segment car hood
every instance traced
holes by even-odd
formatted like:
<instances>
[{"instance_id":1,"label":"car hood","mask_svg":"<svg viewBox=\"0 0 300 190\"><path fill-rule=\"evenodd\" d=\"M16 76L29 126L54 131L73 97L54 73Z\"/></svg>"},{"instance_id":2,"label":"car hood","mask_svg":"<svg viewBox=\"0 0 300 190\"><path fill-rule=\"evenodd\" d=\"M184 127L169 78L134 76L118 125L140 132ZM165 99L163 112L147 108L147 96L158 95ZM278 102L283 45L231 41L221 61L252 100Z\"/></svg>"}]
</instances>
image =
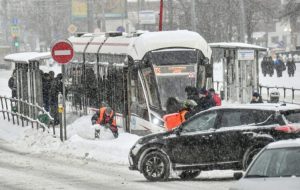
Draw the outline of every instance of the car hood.
<instances>
[{"instance_id":1,"label":"car hood","mask_svg":"<svg viewBox=\"0 0 300 190\"><path fill-rule=\"evenodd\" d=\"M275 178L244 178L239 181L233 186L229 189L232 190L281 190L285 189L292 190L299 190L300 186L300 177L279 177Z\"/></svg>"},{"instance_id":2,"label":"car hood","mask_svg":"<svg viewBox=\"0 0 300 190\"><path fill-rule=\"evenodd\" d=\"M154 142L170 135L173 134L173 131L169 131L171 132L164 132L158 133L147 135L139 139L139 142L142 144L152 141Z\"/></svg>"}]
</instances>

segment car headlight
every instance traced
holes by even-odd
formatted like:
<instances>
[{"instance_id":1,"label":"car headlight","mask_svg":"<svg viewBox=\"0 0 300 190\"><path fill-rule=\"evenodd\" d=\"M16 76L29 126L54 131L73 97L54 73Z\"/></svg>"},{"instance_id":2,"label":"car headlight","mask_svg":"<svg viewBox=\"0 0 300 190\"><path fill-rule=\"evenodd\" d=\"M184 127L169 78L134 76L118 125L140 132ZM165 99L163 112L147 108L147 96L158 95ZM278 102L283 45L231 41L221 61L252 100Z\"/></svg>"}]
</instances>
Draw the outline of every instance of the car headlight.
<instances>
[{"instance_id":1,"label":"car headlight","mask_svg":"<svg viewBox=\"0 0 300 190\"><path fill-rule=\"evenodd\" d=\"M132 152L132 153L134 156L137 155L138 152L142 146L142 144L138 143L137 142L134 146L134 147L131 152Z\"/></svg>"}]
</instances>

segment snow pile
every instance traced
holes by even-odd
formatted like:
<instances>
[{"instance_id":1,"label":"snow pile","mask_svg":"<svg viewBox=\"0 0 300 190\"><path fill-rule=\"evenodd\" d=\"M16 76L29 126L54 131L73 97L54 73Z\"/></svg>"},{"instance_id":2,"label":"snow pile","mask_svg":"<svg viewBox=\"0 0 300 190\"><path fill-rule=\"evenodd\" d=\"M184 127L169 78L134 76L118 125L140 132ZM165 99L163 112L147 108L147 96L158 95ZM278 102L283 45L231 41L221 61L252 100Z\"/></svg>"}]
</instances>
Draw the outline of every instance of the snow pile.
<instances>
[{"instance_id":1,"label":"snow pile","mask_svg":"<svg viewBox=\"0 0 300 190\"><path fill-rule=\"evenodd\" d=\"M33 153L37 153L58 154L93 160L102 162L128 165L128 158L129 150L138 139L139 136L123 132L122 129L119 129L119 136L116 140L109 129L101 128L100 139L94 139L94 126L91 126L90 121L90 116L85 116L78 119L67 127L68 136L68 140L62 143L59 138L54 138L50 132L39 129L39 130L28 127L23 128L19 126L13 125L9 122L1 119L0 138L4 140L12 143L15 148L29 151Z\"/></svg>"}]
</instances>

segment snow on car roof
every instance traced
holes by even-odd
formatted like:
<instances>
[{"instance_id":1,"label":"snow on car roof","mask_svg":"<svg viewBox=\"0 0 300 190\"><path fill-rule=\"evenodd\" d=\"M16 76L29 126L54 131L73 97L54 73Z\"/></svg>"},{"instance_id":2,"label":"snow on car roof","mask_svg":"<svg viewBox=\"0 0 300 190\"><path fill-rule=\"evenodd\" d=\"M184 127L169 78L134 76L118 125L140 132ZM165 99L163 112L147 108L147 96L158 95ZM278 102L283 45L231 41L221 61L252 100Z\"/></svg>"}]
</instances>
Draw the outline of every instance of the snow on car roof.
<instances>
[{"instance_id":1,"label":"snow on car roof","mask_svg":"<svg viewBox=\"0 0 300 190\"><path fill-rule=\"evenodd\" d=\"M218 43L209 43L209 46L212 48L226 48L243 49L255 49L265 51L267 50L267 48L255 45L243 43L232 42L228 43L230 42L220 42Z\"/></svg>"},{"instance_id":2,"label":"snow on car roof","mask_svg":"<svg viewBox=\"0 0 300 190\"><path fill-rule=\"evenodd\" d=\"M210 109L252 109L269 110L276 110L280 111L289 110L300 109L300 106L295 104L275 104L264 103L260 104L233 104L221 106L217 106Z\"/></svg>"},{"instance_id":3,"label":"snow on car roof","mask_svg":"<svg viewBox=\"0 0 300 190\"><path fill-rule=\"evenodd\" d=\"M272 149L283 148L296 147L300 147L300 138L296 138L298 139L292 139L279 141L271 143L267 145L266 149Z\"/></svg>"},{"instance_id":4,"label":"snow on car roof","mask_svg":"<svg viewBox=\"0 0 300 190\"><path fill-rule=\"evenodd\" d=\"M4 58L4 60L13 62L28 63L32 60L38 60L51 58L51 53L49 52L25 52L21 53L17 53L6 55Z\"/></svg>"}]
</instances>

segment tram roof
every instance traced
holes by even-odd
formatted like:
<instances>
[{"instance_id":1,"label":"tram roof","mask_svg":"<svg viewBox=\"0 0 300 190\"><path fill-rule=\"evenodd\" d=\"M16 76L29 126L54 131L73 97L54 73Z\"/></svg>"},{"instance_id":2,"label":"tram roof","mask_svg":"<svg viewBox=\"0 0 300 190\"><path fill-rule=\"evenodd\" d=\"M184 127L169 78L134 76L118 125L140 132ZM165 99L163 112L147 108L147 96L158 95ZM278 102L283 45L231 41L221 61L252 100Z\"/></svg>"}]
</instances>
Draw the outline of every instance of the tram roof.
<instances>
[{"instance_id":1,"label":"tram roof","mask_svg":"<svg viewBox=\"0 0 300 190\"><path fill-rule=\"evenodd\" d=\"M4 58L5 61L15 62L24 63L29 63L29 61L38 60L47 59L51 58L51 53L49 52L25 52L21 53L17 53L6 55Z\"/></svg>"},{"instance_id":2,"label":"tram roof","mask_svg":"<svg viewBox=\"0 0 300 190\"><path fill-rule=\"evenodd\" d=\"M126 35L111 37L106 38L105 35L101 35L92 37L73 37L69 38L73 45L75 52L80 53L97 53L100 47L99 53L104 54L122 54L129 55L135 60L141 60L147 52L155 50L170 48L186 48L199 49L204 55L206 57L211 58L211 49L208 44L198 33L184 30L179 30L177 31L148 32L143 33L139 36L130 36Z\"/></svg>"},{"instance_id":3,"label":"tram roof","mask_svg":"<svg viewBox=\"0 0 300 190\"><path fill-rule=\"evenodd\" d=\"M138 59L141 59L147 52L159 49L170 48L176 47L179 48L192 48L201 50L205 57L211 58L211 53L212 53L211 49L206 41L202 36L195 32L184 30L180 30L176 31L172 31L152 32L148 32L144 33L137 38L134 42L133 46L135 51L131 53L135 52Z\"/></svg>"},{"instance_id":4,"label":"tram roof","mask_svg":"<svg viewBox=\"0 0 300 190\"><path fill-rule=\"evenodd\" d=\"M250 49L254 50L267 51L267 48L264 47L251 44L235 42L219 42L217 43L209 43L209 46L212 48L222 48L227 49L225 48L230 49Z\"/></svg>"}]
</instances>

